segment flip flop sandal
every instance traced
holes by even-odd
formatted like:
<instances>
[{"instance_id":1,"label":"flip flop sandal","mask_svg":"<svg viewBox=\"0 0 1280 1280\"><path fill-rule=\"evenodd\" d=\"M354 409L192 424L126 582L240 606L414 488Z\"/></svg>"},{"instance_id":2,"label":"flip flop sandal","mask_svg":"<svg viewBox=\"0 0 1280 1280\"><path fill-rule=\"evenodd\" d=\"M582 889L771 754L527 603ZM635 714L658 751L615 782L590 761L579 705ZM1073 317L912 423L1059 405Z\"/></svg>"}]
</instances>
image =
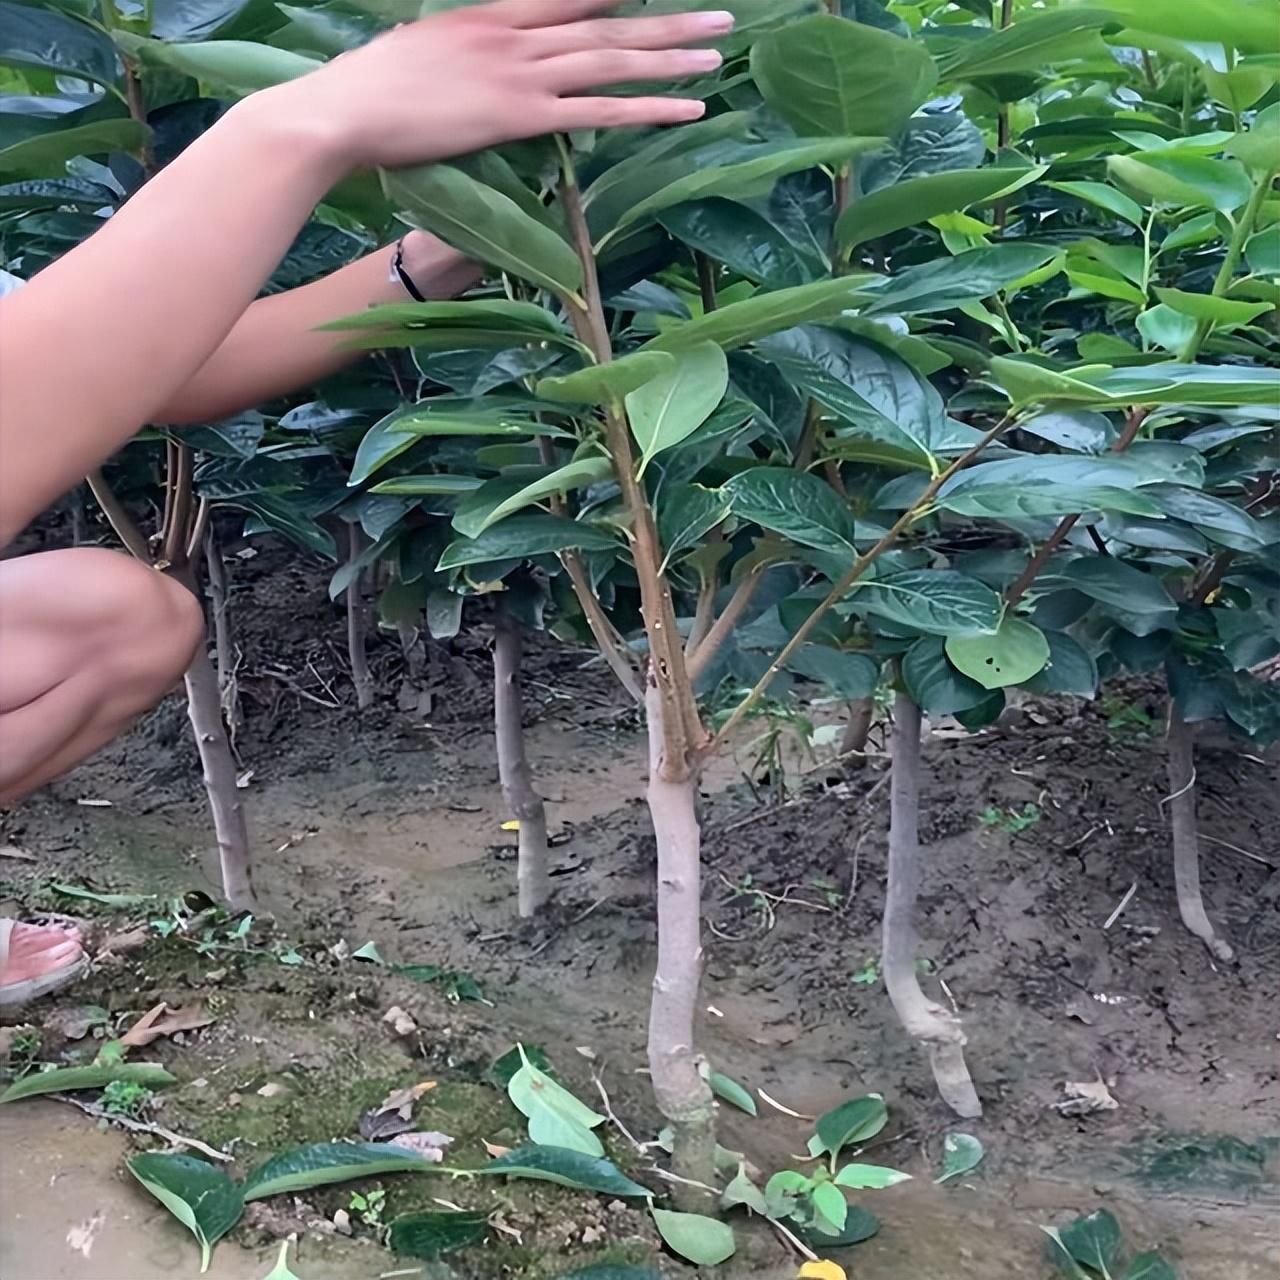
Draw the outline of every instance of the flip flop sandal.
<instances>
[{"instance_id":1,"label":"flip flop sandal","mask_svg":"<svg viewBox=\"0 0 1280 1280\"><path fill-rule=\"evenodd\" d=\"M88 966L88 955L82 950L72 960L56 969L29 979L0 985L0 1010L11 1010L70 985L84 974ZM8 962L12 932L19 922L9 918L0 918L0 968Z\"/></svg>"}]
</instances>

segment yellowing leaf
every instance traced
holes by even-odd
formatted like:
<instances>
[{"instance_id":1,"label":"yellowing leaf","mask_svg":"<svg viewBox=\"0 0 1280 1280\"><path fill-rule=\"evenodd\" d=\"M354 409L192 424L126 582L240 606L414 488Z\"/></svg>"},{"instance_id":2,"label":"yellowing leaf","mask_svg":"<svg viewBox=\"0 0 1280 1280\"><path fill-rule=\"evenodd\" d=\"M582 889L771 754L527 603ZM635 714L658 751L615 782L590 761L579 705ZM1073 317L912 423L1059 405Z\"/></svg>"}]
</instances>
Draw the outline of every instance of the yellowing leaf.
<instances>
[{"instance_id":1,"label":"yellowing leaf","mask_svg":"<svg viewBox=\"0 0 1280 1280\"><path fill-rule=\"evenodd\" d=\"M839 1265L830 1261L820 1260L804 1262L797 1274L797 1280L847 1280L845 1270Z\"/></svg>"},{"instance_id":2,"label":"yellowing leaf","mask_svg":"<svg viewBox=\"0 0 1280 1280\"><path fill-rule=\"evenodd\" d=\"M519 820L509 820L501 824L501 829L504 831L518 831L520 827L520 823Z\"/></svg>"}]
</instances>

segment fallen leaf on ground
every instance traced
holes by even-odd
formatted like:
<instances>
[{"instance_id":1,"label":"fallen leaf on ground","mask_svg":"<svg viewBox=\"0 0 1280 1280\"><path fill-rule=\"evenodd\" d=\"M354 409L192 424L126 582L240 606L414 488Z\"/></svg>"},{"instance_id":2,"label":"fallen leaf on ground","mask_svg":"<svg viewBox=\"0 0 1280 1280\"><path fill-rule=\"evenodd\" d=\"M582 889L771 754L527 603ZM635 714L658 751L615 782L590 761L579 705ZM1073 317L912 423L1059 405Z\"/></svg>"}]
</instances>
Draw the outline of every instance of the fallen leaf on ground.
<instances>
[{"instance_id":1,"label":"fallen leaf on ground","mask_svg":"<svg viewBox=\"0 0 1280 1280\"><path fill-rule=\"evenodd\" d=\"M133 928L109 935L103 942L99 950L98 959L110 956L124 956L142 949L150 942L153 936L146 926L138 926Z\"/></svg>"},{"instance_id":2,"label":"fallen leaf on ground","mask_svg":"<svg viewBox=\"0 0 1280 1280\"><path fill-rule=\"evenodd\" d=\"M38 861L35 855L14 845L5 845L0 847L0 857L18 860L33 862Z\"/></svg>"},{"instance_id":3,"label":"fallen leaf on ground","mask_svg":"<svg viewBox=\"0 0 1280 1280\"><path fill-rule=\"evenodd\" d=\"M198 1003L186 1008L171 1008L166 1002L161 1002L141 1017L121 1038L122 1045L128 1048L143 1048L162 1036L171 1036L178 1032L198 1029L209 1025L215 1020L207 1014L203 1005Z\"/></svg>"},{"instance_id":4,"label":"fallen leaf on ground","mask_svg":"<svg viewBox=\"0 0 1280 1280\"><path fill-rule=\"evenodd\" d=\"M846 1280L846 1272L841 1266L833 1262L824 1260L805 1261L797 1274L797 1280Z\"/></svg>"},{"instance_id":5,"label":"fallen leaf on ground","mask_svg":"<svg viewBox=\"0 0 1280 1280\"><path fill-rule=\"evenodd\" d=\"M501 827L502 831L514 832L518 832L520 828L520 823L518 819L502 822Z\"/></svg>"},{"instance_id":6,"label":"fallen leaf on ground","mask_svg":"<svg viewBox=\"0 0 1280 1280\"><path fill-rule=\"evenodd\" d=\"M391 1138L387 1145L405 1149L420 1155L429 1162L440 1163L444 1158L444 1148L452 1143L452 1137L435 1131L416 1131L401 1133Z\"/></svg>"},{"instance_id":7,"label":"fallen leaf on ground","mask_svg":"<svg viewBox=\"0 0 1280 1280\"><path fill-rule=\"evenodd\" d=\"M382 1021L392 1026L394 1032L398 1035L409 1035L417 1030L417 1025L413 1018L403 1009L398 1006L393 1006L384 1014Z\"/></svg>"},{"instance_id":8,"label":"fallen leaf on ground","mask_svg":"<svg viewBox=\"0 0 1280 1280\"><path fill-rule=\"evenodd\" d=\"M278 1096L288 1094L290 1091L287 1085L279 1082L273 1081L265 1084L257 1090L257 1094L262 1097L269 1099Z\"/></svg>"},{"instance_id":9,"label":"fallen leaf on ground","mask_svg":"<svg viewBox=\"0 0 1280 1280\"><path fill-rule=\"evenodd\" d=\"M1118 1109L1119 1104L1111 1093L1106 1082L1099 1080L1089 1082L1065 1082L1063 1086L1065 1099L1055 1105L1060 1113L1067 1116L1079 1116Z\"/></svg>"},{"instance_id":10,"label":"fallen leaf on ground","mask_svg":"<svg viewBox=\"0 0 1280 1280\"><path fill-rule=\"evenodd\" d=\"M391 1091L379 1106L362 1115L359 1125L359 1132L362 1137L371 1141L385 1140L405 1133L412 1128L412 1116L413 1106L420 1097L438 1086L436 1081L425 1081L413 1086Z\"/></svg>"},{"instance_id":11,"label":"fallen leaf on ground","mask_svg":"<svg viewBox=\"0 0 1280 1280\"><path fill-rule=\"evenodd\" d=\"M482 1139L482 1144L486 1151L491 1157L496 1158L510 1153L512 1148L499 1144L493 1143Z\"/></svg>"}]
</instances>

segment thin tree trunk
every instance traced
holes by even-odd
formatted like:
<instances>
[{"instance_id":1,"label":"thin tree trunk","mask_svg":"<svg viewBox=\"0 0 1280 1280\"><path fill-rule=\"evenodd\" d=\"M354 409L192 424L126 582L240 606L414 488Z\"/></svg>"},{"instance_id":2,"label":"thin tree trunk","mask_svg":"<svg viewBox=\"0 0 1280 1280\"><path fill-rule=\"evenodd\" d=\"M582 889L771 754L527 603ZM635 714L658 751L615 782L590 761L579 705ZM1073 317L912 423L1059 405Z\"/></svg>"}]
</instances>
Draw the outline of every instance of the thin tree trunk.
<instances>
[{"instance_id":1,"label":"thin tree trunk","mask_svg":"<svg viewBox=\"0 0 1280 1280\"><path fill-rule=\"evenodd\" d=\"M674 1174L687 1181L674 1184L674 1199L684 1211L707 1211L710 1193L688 1183L715 1186L715 1137L713 1096L700 1071L702 1059L695 1049L695 1023L702 958L700 931L700 828L697 817L697 776L670 782L663 777L663 701L655 684L650 680L646 701L650 755L648 802L657 844L658 959L653 985L648 1036L648 1058L652 1085L660 1111L670 1123L674 1134L672 1161Z\"/></svg>"},{"instance_id":2,"label":"thin tree trunk","mask_svg":"<svg viewBox=\"0 0 1280 1280\"><path fill-rule=\"evenodd\" d=\"M543 801L534 786L525 747L521 683L522 637L519 625L500 603L495 616L495 639L493 656L495 733L500 781L507 810L518 822L518 913L521 918L533 917L543 908L551 894L546 814Z\"/></svg>"},{"instance_id":3,"label":"thin tree trunk","mask_svg":"<svg viewBox=\"0 0 1280 1280\"><path fill-rule=\"evenodd\" d=\"M212 814L219 855L224 893L231 906L238 910L253 909L255 902L250 873L249 845L246 821L236 782L236 768L222 716L217 677L206 648L202 642L185 677L188 711L202 766L204 782Z\"/></svg>"},{"instance_id":4,"label":"thin tree trunk","mask_svg":"<svg viewBox=\"0 0 1280 1280\"><path fill-rule=\"evenodd\" d=\"M346 599L348 653L358 709L363 710L373 705L374 685L368 662L367 650L368 610L365 595L365 571L361 570L354 573L347 587ZM348 526L348 545L350 561L354 562L364 550L363 532L354 520Z\"/></svg>"},{"instance_id":5,"label":"thin tree trunk","mask_svg":"<svg viewBox=\"0 0 1280 1280\"><path fill-rule=\"evenodd\" d=\"M225 564L212 521L205 534L204 549L208 576L210 610L212 617L217 680L222 708L233 749L242 723L242 718L229 612L229 587Z\"/></svg>"},{"instance_id":6,"label":"thin tree trunk","mask_svg":"<svg viewBox=\"0 0 1280 1280\"><path fill-rule=\"evenodd\" d=\"M848 768L862 768L866 762L865 752L874 717L874 698L866 697L851 702L848 706L848 715L840 748L841 756Z\"/></svg>"},{"instance_id":7,"label":"thin tree trunk","mask_svg":"<svg viewBox=\"0 0 1280 1280\"><path fill-rule=\"evenodd\" d=\"M1200 882L1195 759L1195 730L1185 721L1177 701L1171 697L1168 710L1167 761L1170 795L1168 800L1173 847L1176 893L1181 918L1187 929L1202 941L1218 960L1229 964L1234 958L1233 950L1216 932L1205 910Z\"/></svg>"},{"instance_id":8,"label":"thin tree trunk","mask_svg":"<svg viewBox=\"0 0 1280 1280\"><path fill-rule=\"evenodd\" d=\"M935 1082L944 1101L961 1117L975 1118L983 1112L966 1065L962 1049L966 1040L959 1018L924 995L917 976L918 935L916 925L916 909L921 880L918 828L921 721L920 709L906 693L897 694L894 711L888 879L883 925L882 969L890 1000L907 1033L927 1046Z\"/></svg>"}]
</instances>

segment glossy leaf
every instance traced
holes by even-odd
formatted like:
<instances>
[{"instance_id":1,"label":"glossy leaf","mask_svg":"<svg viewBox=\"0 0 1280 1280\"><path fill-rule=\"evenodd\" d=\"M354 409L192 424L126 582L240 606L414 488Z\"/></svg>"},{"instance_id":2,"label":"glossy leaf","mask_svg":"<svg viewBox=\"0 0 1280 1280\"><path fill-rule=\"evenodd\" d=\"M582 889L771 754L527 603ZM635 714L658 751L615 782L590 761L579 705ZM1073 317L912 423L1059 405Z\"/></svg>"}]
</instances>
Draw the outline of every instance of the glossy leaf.
<instances>
[{"instance_id":1,"label":"glossy leaf","mask_svg":"<svg viewBox=\"0 0 1280 1280\"><path fill-rule=\"evenodd\" d=\"M728 199L713 198L684 204L663 211L659 218L662 225L685 244L708 255L713 260L753 281L777 288L793 287L813 281L828 272L829 262L806 241L794 238L754 207Z\"/></svg>"},{"instance_id":2,"label":"glossy leaf","mask_svg":"<svg viewBox=\"0 0 1280 1280\"><path fill-rule=\"evenodd\" d=\"M592 1157L576 1151L541 1145L529 1145L516 1148L474 1171L483 1175L498 1175L544 1181L610 1196L646 1197L652 1194L647 1188L626 1177L608 1160Z\"/></svg>"},{"instance_id":3,"label":"glossy leaf","mask_svg":"<svg viewBox=\"0 0 1280 1280\"><path fill-rule=\"evenodd\" d=\"M1050 648L1050 658L1045 667L1027 683L1026 687L1030 692L1048 695L1062 694L1093 699L1097 692L1099 681L1097 665L1092 656L1072 637L1063 632L1046 632Z\"/></svg>"},{"instance_id":4,"label":"glossy leaf","mask_svg":"<svg viewBox=\"0 0 1280 1280\"><path fill-rule=\"evenodd\" d=\"M728 499L718 492L699 485L685 483L663 487L656 503L656 513L659 539L668 563L684 551L698 544L701 538L729 515L731 508Z\"/></svg>"},{"instance_id":5,"label":"glossy leaf","mask_svg":"<svg viewBox=\"0 0 1280 1280\"><path fill-rule=\"evenodd\" d=\"M1139 635L1146 635L1174 624L1178 606L1158 578L1114 557L1082 557L1071 562L1058 575L1061 583L1126 614L1128 629Z\"/></svg>"},{"instance_id":6,"label":"glossy leaf","mask_svg":"<svg viewBox=\"0 0 1280 1280\"><path fill-rule=\"evenodd\" d=\"M823 13L783 28L757 41L751 52L751 71L767 103L799 133L821 135L893 135L931 94L937 82L937 67L921 43Z\"/></svg>"},{"instance_id":7,"label":"glossy leaf","mask_svg":"<svg viewBox=\"0 0 1280 1280\"><path fill-rule=\"evenodd\" d=\"M235 1226L243 1212L244 1201L240 1189L223 1170L205 1161L187 1155L146 1154L136 1156L128 1162L129 1172L196 1237L201 1249L201 1272L207 1271L213 1246Z\"/></svg>"},{"instance_id":8,"label":"glossy leaf","mask_svg":"<svg viewBox=\"0 0 1280 1280\"><path fill-rule=\"evenodd\" d=\"M934 1181L939 1184L970 1172L978 1166L984 1157L984 1149L980 1140L973 1135L962 1133L949 1133L944 1140L942 1161L939 1176Z\"/></svg>"},{"instance_id":9,"label":"glossy leaf","mask_svg":"<svg viewBox=\"0 0 1280 1280\"><path fill-rule=\"evenodd\" d=\"M842 651L820 644L807 644L800 647L786 663L787 670L817 682L832 694L850 701L872 696L879 681L880 665L867 654Z\"/></svg>"},{"instance_id":10,"label":"glossy leaf","mask_svg":"<svg viewBox=\"0 0 1280 1280\"><path fill-rule=\"evenodd\" d=\"M1109 172L1121 184L1158 203L1178 207L1211 208L1230 213L1245 203L1252 193L1252 181L1243 166L1235 161L1218 160L1191 153L1165 152L1146 152L1138 156L1110 156L1107 161Z\"/></svg>"},{"instance_id":11,"label":"glossy leaf","mask_svg":"<svg viewBox=\"0 0 1280 1280\"><path fill-rule=\"evenodd\" d=\"M848 1203L839 1187L832 1182L821 1182L814 1186L810 1194L810 1199L815 1215L814 1227L822 1234L837 1234L844 1229L848 1208Z\"/></svg>"},{"instance_id":12,"label":"glossy leaf","mask_svg":"<svg viewBox=\"0 0 1280 1280\"><path fill-rule=\"evenodd\" d=\"M562 403L589 404L605 404L622 402L627 395L653 380L674 375L678 364L670 353L659 351L638 351L606 364L588 366L571 374L549 377L539 381L535 390L541 398Z\"/></svg>"},{"instance_id":13,"label":"glossy leaf","mask_svg":"<svg viewBox=\"0 0 1280 1280\"><path fill-rule=\"evenodd\" d=\"M516 512L537 502L603 481L614 476L612 459L604 456L591 454L556 470L550 475L532 482L497 504L475 527L458 530L474 537Z\"/></svg>"},{"instance_id":14,"label":"glossy leaf","mask_svg":"<svg viewBox=\"0 0 1280 1280\"><path fill-rule=\"evenodd\" d=\"M911 1180L911 1176L900 1171L888 1167L861 1163L852 1163L841 1168L835 1175L834 1183L838 1186L854 1189L884 1189Z\"/></svg>"},{"instance_id":15,"label":"glossy leaf","mask_svg":"<svg viewBox=\"0 0 1280 1280\"><path fill-rule=\"evenodd\" d=\"M1267 0L1180 0L1175 4L1152 4L1147 0L1108 0L1106 8L1135 30L1172 37L1177 40L1226 44L1247 53L1270 53L1275 52L1277 9Z\"/></svg>"},{"instance_id":16,"label":"glossy leaf","mask_svg":"<svg viewBox=\"0 0 1280 1280\"><path fill-rule=\"evenodd\" d=\"M392 1252L402 1256L432 1260L482 1241L489 1235L488 1213L484 1211L425 1211L401 1216L391 1223L387 1242Z\"/></svg>"},{"instance_id":17,"label":"glossy leaf","mask_svg":"<svg viewBox=\"0 0 1280 1280\"><path fill-rule=\"evenodd\" d=\"M971 250L956 257L928 262L904 270L876 292L871 302L860 310L867 316L881 314L918 315L948 310L967 302L990 297L1050 263L1060 255L1054 247L1018 242L1008 243Z\"/></svg>"},{"instance_id":18,"label":"glossy leaf","mask_svg":"<svg viewBox=\"0 0 1280 1280\"><path fill-rule=\"evenodd\" d=\"M313 1144L292 1149L275 1156L250 1173L244 1184L244 1198L247 1202L282 1193L293 1193L329 1184L395 1172L436 1172L439 1166L408 1150L372 1143L331 1142Z\"/></svg>"},{"instance_id":19,"label":"glossy leaf","mask_svg":"<svg viewBox=\"0 0 1280 1280\"><path fill-rule=\"evenodd\" d=\"M1000 624L1001 603L998 595L978 580L950 570L913 571L888 574L877 580L856 584L849 600L857 612L868 612L892 622L923 633L943 636L994 633Z\"/></svg>"},{"instance_id":20,"label":"glossy leaf","mask_svg":"<svg viewBox=\"0 0 1280 1280\"><path fill-rule=\"evenodd\" d=\"M953 715L978 707L988 696L988 691L976 682L958 672L947 659L943 640L928 635L914 643L902 657L902 672L905 688L915 702L927 713L934 716Z\"/></svg>"},{"instance_id":21,"label":"glossy leaf","mask_svg":"<svg viewBox=\"0 0 1280 1280\"><path fill-rule=\"evenodd\" d=\"M557 553L567 550L609 550L617 546L614 537L595 526L551 515L539 513L514 516L486 530L477 538L454 541L442 554L438 566L441 571L489 561Z\"/></svg>"},{"instance_id":22,"label":"glossy leaf","mask_svg":"<svg viewBox=\"0 0 1280 1280\"><path fill-rule=\"evenodd\" d=\"M435 165L417 169L383 173L382 183L387 197L410 224L432 232L472 257L561 295L576 295L582 286L582 267L574 250L558 233L523 210L514 200L459 169L448 165Z\"/></svg>"},{"instance_id":23,"label":"glossy leaf","mask_svg":"<svg viewBox=\"0 0 1280 1280\"><path fill-rule=\"evenodd\" d=\"M757 1104L751 1094L739 1083L723 1073L713 1070L708 1074L708 1085L716 1096L752 1116L756 1116L758 1112Z\"/></svg>"},{"instance_id":24,"label":"glossy leaf","mask_svg":"<svg viewBox=\"0 0 1280 1280\"><path fill-rule=\"evenodd\" d=\"M1089 181L1058 181L1045 184L1052 188L1086 201L1111 213L1137 227L1141 227L1145 217L1142 207L1135 201L1114 187L1104 183Z\"/></svg>"},{"instance_id":25,"label":"glossy leaf","mask_svg":"<svg viewBox=\"0 0 1280 1280\"><path fill-rule=\"evenodd\" d=\"M18 1101L28 1097L57 1092L69 1092L103 1087L117 1081L127 1082L143 1088L154 1089L176 1083L176 1078L162 1067L154 1064L118 1062L69 1067L59 1067L45 1072L30 1072L16 1080L0 1095L0 1104Z\"/></svg>"},{"instance_id":26,"label":"glossy leaf","mask_svg":"<svg viewBox=\"0 0 1280 1280\"><path fill-rule=\"evenodd\" d=\"M810 1155L836 1155L845 1147L864 1143L881 1131L887 1123L888 1115L884 1100L876 1094L847 1100L818 1118L815 1128L816 1144L811 1142Z\"/></svg>"},{"instance_id":27,"label":"glossy leaf","mask_svg":"<svg viewBox=\"0 0 1280 1280\"><path fill-rule=\"evenodd\" d=\"M315 59L252 41L218 40L183 44L146 40L118 30L114 39L125 54L147 66L167 69L193 78L202 83L238 94L247 94L295 79L317 69L323 64Z\"/></svg>"},{"instance_id":28,"label":"glossy leaf","mask_svg":"<svg viewBox=\"0 0 1280 1280\"><path fill-rule=\"evenodd\" d=\"M699 1266L713 1266L725 1261L736 1252L736 1244L731 1226L717 1219L698 1214L684 1213L652 1207L651 1213L660 1235L669 1248L679 1256Z\"/></svg>"},{"instance_id":29,"label":"glossy leaf","mask_svg":"<svg viewBox=\"0 0 1280 1280\"><path fill-rule=\"evenodd\" d=\"M34 6L0 0L0 64L19 68L44 70L81 79L89 79L101 84L114 84L118 73L116 54L109 38L100 31L49 6Z\"/></svg>"},{"instance_id":30,"label":"glossy leaf","mask_svg":"<svg viewBox=\"0 0 1280 1280\"><path fill-rule=\"evenodd\" d=\"M60 175L66 162L77 157L136 150L147 140L148 133L145 127L128 118L104 118L96 107L50 119L25 118L19 130L7 129L0 137L0 174L11 173ZM101 203L110 204L113 196Z\"/></svg>"},{"instance_id":31,"label":"glossy leaf","mask_svg":"<svg viewBox=\"0 0 1280 1280\"><path fill-rule=\"evenodd\" d=\"M1258 317L1274 309L1271 303L1253 303L1234 300L1209 294L1192 293L1177 289L1157 287L1154 291L1164 304L1181 314L1218 325L1232 325L1249 324Z\"/></svg>"},{"instance_id":32,"label":"glossy leaf","mask_svg":"<svg viewBox=\"0 0 1280 1280\"><path fill-rule=\"evenodd\" d=\"M987 153L987 146L980 129L959 110L953 109L937 113L931 111L914 116L893 138L887 147L868 156L859 163L859 189L866 195L907 180L957 169L975 169L981 165Z\"/></svg>"},{"instance_id":33,"label":"glossy leaf","mask_svg":"<svg viewBox=\"0 0 1280 1280\"><path fill-rule=\"evenodd\" d=\"M849 249L907 227L918 225L938 215L968 208L976 204L988 204L1007 196L1035 181L1048 170L1047 164L1028 168L994 168L957 170L910 179L854 201L836 225L842 247Z\"/></svg>"},{"instance_id":34,"label":"glossy leaf","mask_svg":"<svg viewBox=\"0 0 1280 1280\"><path fill-rule=\"evenodd\" d=\"M1121 1243L1120 1228L1114 1216L1108 1210L1096 1210L1059 1229L1057 1238L1068 1254L1074 1261L1102 1273L1110 1271Z\"/></svg>"},{"instance_id":35,"label":"glossy leaf","mask_svg":"<svg viewBox=\"0 0 1280 1280\"><path fill-rule=\"evenodd\" d=\"M723 349L715 343L700 342L674 352L675 363L627 395L625 403L632 432L641 450L641 471L654 456L682 442L707 420L723 399L729 380L727 360Z\"/></svg>"},{"instance_id":36,"label":"glossy leaf","mask_svg":"<svg viewBox=\"0 0 1280 1280\"><path fill-rule=\"evenodd\" d=\"M975 518L1007 519L1070 515L1093 511L1116 512L1158 518L1162 512L1159 505L1139 491L1106 485L1093 486L1037 483L1033 477L1022 483L973 484L940 497L936 503L940 509Z\"/></svg>"},{"instance_id":37,"label":"glossy leaf","mask_svg":"<svg viewBox=\"0 0 1280 1280\"><path fill-rule=\"evenodd\" d=\"M939 58L940 71L944 81L960 81L1038 71L1051 64L1089 55L1103 48L1095 34L1106 25L1114 25L1114 18L1106 9L1076 6L1052 12L1032 12L1020 14L1013 25L980 38L961 42Z\"/></svg>"},{"instance_id":38,"label":"glossy leaf","mask_svg":"<svg viewBox=\"0 0 1280 1280\"><path fill-rule=\"evenodd\" d=\"M759 467L746 470L726 483L721 491L728 499L735 514L800 544L827 551L842 551L853 557L854 522L848 508L828 484L813 475L787 468Z\"/></svg>"},{"instance_id":39,"label":"glossy leaf","mask_svg":"<svg viewBox=\"0 0 1280 1280\"><path fill-rule=\"evenodd\" d=\"M997 689L1021 684L1042 670L1050 659L1049 644L1042 631L1033 624L1007 613L995 634L972 636L948 636L945 646L947 657L959 671L988 689Z\"/></svg>"}]
</instances>

